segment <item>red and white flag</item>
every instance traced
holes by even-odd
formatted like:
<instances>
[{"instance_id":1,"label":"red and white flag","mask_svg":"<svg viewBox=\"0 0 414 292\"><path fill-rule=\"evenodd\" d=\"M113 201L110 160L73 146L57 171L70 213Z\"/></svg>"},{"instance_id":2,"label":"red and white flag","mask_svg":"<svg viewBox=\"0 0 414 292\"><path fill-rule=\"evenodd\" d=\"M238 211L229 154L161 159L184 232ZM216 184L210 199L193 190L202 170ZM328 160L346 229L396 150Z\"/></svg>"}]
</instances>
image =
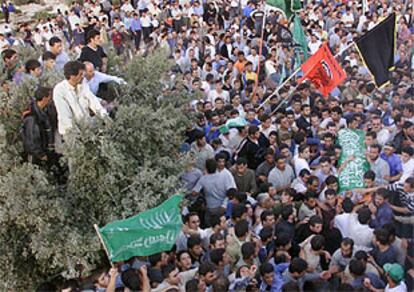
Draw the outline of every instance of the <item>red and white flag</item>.
<instances>
[{"instance_id":1,"label":"red and white flag","mask_svg":"<svg viewBox=\"0 0 414 292\"><path fill-rule=\"evenodd\" d=\"M300 83L306 80L310 80L321 93L326 96L336 87L344 81L346 77L346 73L340 65L336 60L332 54L329 48L327 43L324 43L315 54L310 57L303 65L302 63L301 69L304 74L302 78L298 82Z\"/></svg>"}]
</instances>

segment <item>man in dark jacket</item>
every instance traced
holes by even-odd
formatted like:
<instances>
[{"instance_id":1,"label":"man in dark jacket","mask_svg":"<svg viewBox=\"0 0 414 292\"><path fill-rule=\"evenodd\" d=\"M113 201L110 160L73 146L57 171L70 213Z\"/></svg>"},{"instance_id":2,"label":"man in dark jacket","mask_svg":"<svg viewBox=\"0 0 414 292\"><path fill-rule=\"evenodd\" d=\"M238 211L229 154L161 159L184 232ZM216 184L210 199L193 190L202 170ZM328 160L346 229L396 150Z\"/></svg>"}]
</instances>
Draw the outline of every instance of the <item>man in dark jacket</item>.
<instances>
[{"instance_id":1,"label":"man in dark jacket","mask_svg":"<svg viewBox=\"0 0 414 292\"><path fill-rule=\"evenodd\" d=\"M258 166L264 159L264 151L266 148L261 146L259 139L261 135L259 127L251 125L248 130L248 136L242 140L240 144L235 153L234 159L236 160L241 157L245 158L247 161L248 168L255 170Z\"/></svg>"},{"instance_id":2,"label":"man in dark jacket","mask_svg":"<svg viewBox=\"0 0 414 292\"><path fill-rule=\"evenodd\" d=\"M51 88L39 87L35 92L34 100L29 110L23 113L23 123L24 123L22 131L24 150L28 162L38 164L42 164L42 162L50 162L51 154L54 147L54 138L53 123L48 114L47 109L50 105L51 93Z\"/></svg>"},{"instance_id":3,"label":"man in dark jacket","mask_svg":"<svg viewBox=\"0 0 414 292\"><path fill-rule=\"evenodd\" d=\"M307 137L311 137L312 135L310 119L311 111L311 107L307 104L302 104L301 109L301 115L296 121L296 123L297 127L305 133Z\"/></svg>"}]
</instances>

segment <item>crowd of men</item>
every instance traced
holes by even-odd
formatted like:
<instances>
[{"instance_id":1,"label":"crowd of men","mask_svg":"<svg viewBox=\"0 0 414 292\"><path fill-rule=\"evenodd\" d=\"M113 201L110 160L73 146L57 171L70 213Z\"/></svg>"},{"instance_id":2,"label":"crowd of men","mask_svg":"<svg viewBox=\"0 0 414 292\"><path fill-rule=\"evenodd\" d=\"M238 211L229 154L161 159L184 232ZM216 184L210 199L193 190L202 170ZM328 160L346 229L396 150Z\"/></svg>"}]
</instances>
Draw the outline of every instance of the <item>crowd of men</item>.
<instances>
[{"instance_id":1,"label":"crowd of men","mask_svg":"<svg viewBox=\"0 0 414 292\"><path fill-rule=\"evenodd\" d=\"M313 54L326 41L334 54L340 52L361 34L374 27L393 11L397 13L397 46L394 69L389 85L377 89L357 52L352 48L337 57L347 74L347 80L327 97L323 96L309 83L296 84L296 78L278 88L304 60L304 55L291 38L287 19L278 11L265 11L265 3L253 0L177 1L142 0L114 2L85 0L82 5L75 2L64 12L59 10L56 16L38 21L6 26L0 34L0 48L3 64L2 90L7 93L12 83L19 85L27 78L35 80L45 74L63 73L65 79L51 88L39 87L29 101L30 107L23 114L23 142L27 161L42 165L56 165L59 156L54 149L72 127L85 118L92 119L93 115L108 116L113 106L105 97L108 82L125 83L120 77L108 75L108 47L120 55L146 55L158 48L166 50L174 64L170 73L181 77L187 91L197 97L189 103L195 117L185 134L185 142L181 150L191 152L192 161L180 176L190 202L183 214L184 226L172 250L145 257L137 257L97 276L89 291L400 291L413 291L414 158L414 9L412 1L396 0L368 1L303 1L303 8L298 14L307 37L309 54ZM338 175L349 161L339 165L341 147L334 142L341 128L360 129L365 132L366 157L370 167L364 175L364 188L340 192ZM43 51L40 59L20 60L17 51L20 46L29 46ZM68 291L80 291L72 284Z\"/></svg>"}]
</instances>

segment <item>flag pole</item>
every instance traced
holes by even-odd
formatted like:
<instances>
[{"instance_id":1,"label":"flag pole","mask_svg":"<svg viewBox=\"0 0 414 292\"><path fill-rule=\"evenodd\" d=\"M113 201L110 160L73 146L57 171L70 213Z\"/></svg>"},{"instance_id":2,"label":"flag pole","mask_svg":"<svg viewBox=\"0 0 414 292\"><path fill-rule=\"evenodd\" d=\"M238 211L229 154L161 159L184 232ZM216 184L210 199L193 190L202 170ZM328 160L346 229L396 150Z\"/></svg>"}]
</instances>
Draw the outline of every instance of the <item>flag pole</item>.
<instances>
[{"instance_id":1,"label":"flag pole","mask_svg":"<svg viewBox=\"0 0 414 292\"><path fill-rule=\"evenodd\" d=\"M99 228L97 224L94 224L93 226L102 245L104 249L106 255L110 263L112 268L114 268L115 267L113 262L110 259L109 253L105 244L101 235L99 231Z\"/></svg>"},{"instance_id":2,"label":"flag pole","mask_svg":"<svg viewBox=\"0 0 414 292\"><path fill-rule=\"evenodd\" d=\"M271 95L267 97L265 101L260 105L258 109L262 108L270 99L272 97L277 94L280 90L282 88L301 70L300 65L293 73L274 90Z\"/></svg>"},{"instance_id":3,"label":"flag pole","mask_svg":"<svg viewBox=\"0 0 414 292\"><path fill-rule=\"evenodd\" d=\"M282 100L275 110L272 111L270 115L271 116L285 103L289 100L293 93L301 83L297 83L295 87L291 90L289 94L285 100ZM354 42L352 42L349 44L334 56L335 59L341 55L346 51L352 47L357 43ZM277 93L286 82L285 82L280 86L273 92L271 96L270 96L263 102L261 106L265 104L266 103L268 99L274 95L277 90ZM296 69L289 78L290 79L295 75L297 74ZM309 70L312 70L314 66L318 65L316 64ZM300 71L300 67L298 67L298 68Z\"/></svg>"},{"instance_id":4,"label":"flag pole","mask_svg":"<svg viewBox=\"0 0 414 292\"><path fill-rule=\"evenodd\" d=\"M255 83L252 95L252 100L254 104L256 102L256 98L255 98L259 80L259 75L260 71L262 54L263 44L264 35L266 20L267 15L267 11L265 7L264 8L264 12L262 26L260 42L259 52L259 60L257 68L256 77Z\"/></svg>"}]
</instances>

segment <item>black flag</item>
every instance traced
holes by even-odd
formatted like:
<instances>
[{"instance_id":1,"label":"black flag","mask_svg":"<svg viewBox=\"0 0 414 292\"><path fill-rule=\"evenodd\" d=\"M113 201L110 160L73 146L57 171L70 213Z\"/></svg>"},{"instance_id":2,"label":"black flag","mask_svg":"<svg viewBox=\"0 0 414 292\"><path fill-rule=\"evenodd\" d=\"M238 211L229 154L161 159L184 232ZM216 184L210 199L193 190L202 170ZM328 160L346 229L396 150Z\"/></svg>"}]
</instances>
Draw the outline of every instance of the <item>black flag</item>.
<instances>
[{"instance_id":1,"label":"black flag","mask_svg":"<svg viewBox=\"0 0 414 292\"><path fill-rule=\"evenodd\" d=\"M390 80L389 71L393 70L394 62L394 54L396 47L396 15L393 13L383 21L377 25L356 41L357 46L359 53L375 80L377 87L385 86Z\"/></svg>"}]
</instances>

